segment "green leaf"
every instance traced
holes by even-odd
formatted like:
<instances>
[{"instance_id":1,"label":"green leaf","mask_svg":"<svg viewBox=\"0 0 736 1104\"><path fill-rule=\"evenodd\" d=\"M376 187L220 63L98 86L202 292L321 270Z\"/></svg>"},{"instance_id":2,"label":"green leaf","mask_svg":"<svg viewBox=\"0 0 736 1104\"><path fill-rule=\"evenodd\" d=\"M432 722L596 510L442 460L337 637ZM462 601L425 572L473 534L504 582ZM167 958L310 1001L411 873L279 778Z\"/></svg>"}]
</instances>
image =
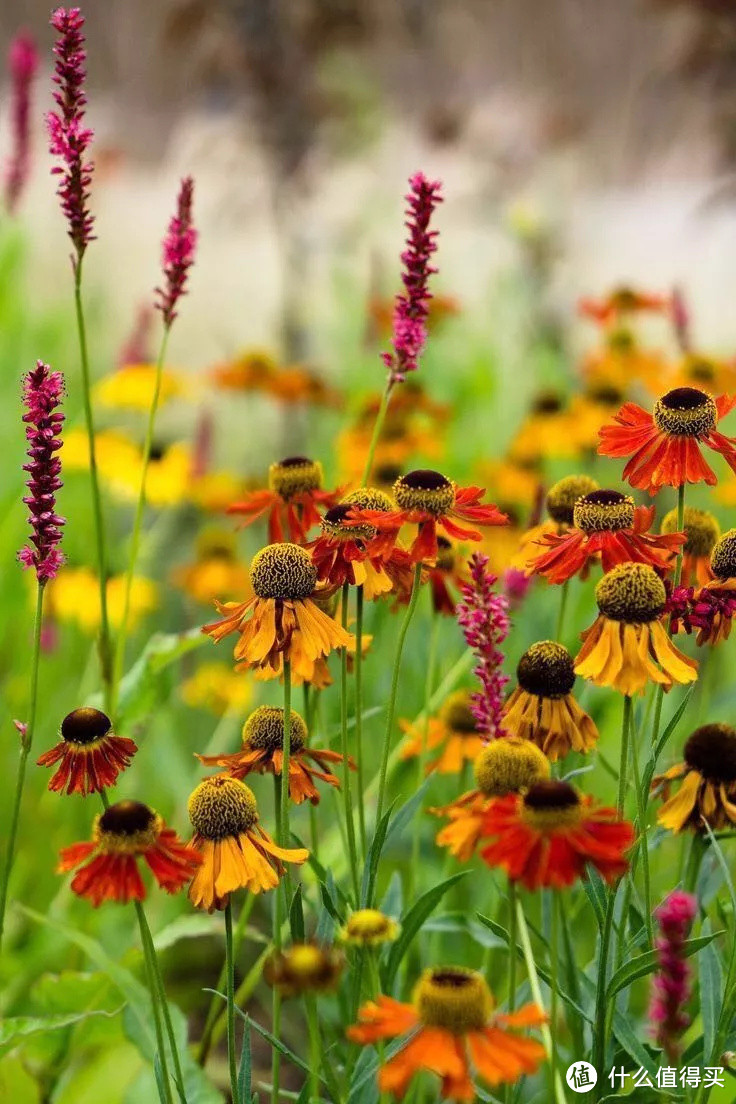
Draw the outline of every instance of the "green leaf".
<instances>
[{"instance_id":1,"label":"green leaf","mask_svg":"<svg viewBox=\"0 0 736 1104\"><path fill-rule=\"evenodd\" d=\"M320 893L322 902L325 908L337 925L342 925L344 920L337 907L332 897L330 887L326 884L320 881Z\"/></svg>"},{"instance_id":2,"label":"green leaf","mask_svg":"<svg viewBox=\"0 0 736 1104\"><path fill-rule=\"evenodd\" d=\"M250 1025L257 1031L259 1035L303 1072L309 1073L309 1066L297 1055L280 1040L251 1017L247 1015L236 1005L234 1010L242 1020ZM227 995L215 989L204 989L203 991L212 993L227 1002ZM325 1080L320 1072L320 1080Z\"/></svg>"},{"instance_id":3,"label":"green leaf","mask_svg":"<svg viewBox=\"0 0 736 1104\"><path fill-rule=\"evenodd\" d=\"M158 932L153 938L154 945L157 952L166 950L173 946L182 939L195 938L205 935L218 937L224 939L224 925L220 916L212 916L195 913L178 917Z\"/></svg>"},{"instance_id":4,"label":"green leaf","mask_svg":"<svg viewBox=\"0 0 736 1104\"><path fill-rule=\"evenodd\" d=\"M467 875L469 871L460 871L446 879L421 895L401 918L401 933L390 949L383 972L384 985L388 987L392 985L400 964L415 936L438 903L448 890Z\"/></svg>"},{"instance_id":5,"label":"green leaf","mask_svg":"<svg viewBox=\"0 0 736 1104\"><path fill-rule=\"evenodd\" d=\"M693 689L689 687L675 713L660 736L644 769L642 779L642 792L648 795L658 760L661 754L680 721L689 704Z\"/></svg>"},{"instance_id":6,"label":"green leaf","mask_svg":"<svg viewBox=\"0 0 736 1104\"><path fill-rule=\"evenodd\" d=\"M372 898L378 866L388 830L389 823L393 809L395 803L391 804L376 827L368 852L364 869L361 890L361 904L363 908L369 904Z\"/></svg>"},{"instance_id":7,"label":"green leaf","mask_svg":"<svg viewBox=\"0 0 736 1104\"><path fill-rule=\"evenodd\" d=\"M252 1092L252 1062L250 1028L250 1020L245 1014L241 1053L237 1080L238 1098L238 1104L251 1104Z\"/></svg>"},{"instance_id":8,"label":"green leaf","mask_svg":"<svg viewBox=\"0 0 736 1104\"><path fill-rule=\"evenodd\" d=\"M611 1001L617 992L630 985L638 978L653 972L658 967L658 953L654 951L647 951L637 956L622 966L616 974L610 980L606 995L607 1001ZM689 957L708 945L716 936L724 933L720 932L688 940L682 945L681 951L682 957Z\"/></svg>"},{"instance_id":9,"label":"green leaf","mask_svg":"<svg viewBox=\"0 0 736 1104\"><path fill-rule=\"evenodd\" d=\"M617 1009L614 1008L612 1025L614 1034L621 1047L634 1059L638 1067L646 1069L650 1076L655 1077L658 1064L652 1056L638 1039L631 1025L631 1021Z\"/></svg>"},{"instance_id":10,"label":"green leaf","mask_svg":"<svg viewBox=\"0 0 736 1104\"><path fill-rule=\"evenodd\" d=\"M588 864L586 868L587 877L583 882L583 887L595 914L599 929L604 927L608 894L604 883L598 872L592 865Z\"/></svg>"},{"instance_id":11,"label":"green leaf","mask_svg":"<svg viewBox=\"0 0 736 1104\"><path fill-rule=\"evenodd\" d=\"M299 884L292 898L289 915L290 926L292 941L296 943L303 943L305 938L305 924L304 920L301 883Z\"/></svg>"},{"instance_id":12,"label":"green leaf","mask_svg":"<svg viewBox=\"0 0 736 1104\"><path fill-rule=\"evenodd\" d=\"M353 1069L349 1088L347 1104L377 1104L379 1097L377 1082L377 1074L379 1066L378 1056L374 1048L366 1046L361 1051Z\"/></svg>"},{"instance_id":13,"label":"green leaf","mask_svg":"<svg viewBox=\"0 0 736 1104\"><path fill-rule=\"evenodd\" d=\"M69 1027L95 1016L111 1018L117 1015L123 1009L122 1005L112 1011L98 1009L78 1012L71 1012L43 1017L24 1016L16 1017L7 1017L0 1024L0 1055L5 1054L21 1043L24 1039L34 1035L47 1033Z\"/></svg>"},{"instance_id":14,"label":"green leaf","mask_svg":"<svg viewBox=\"0 0 736 1104\"><path fill-rule=\"evenodd\" d=\"M423 800L432 779L428 776L414 793L399 809L389 825L384 846L400 839L405 829L413 820Z\"/></svg>"},{"instance_id":15,"label":"green leaf","mask_svg":"<svg viewBox=\"0 0 736 1104\"><path fill-rule=\"evenodd\" d=\"M166 695L162 693L162 673L185 655L209 642L209 638L204 635L198 627L181 633L156 633L148 641L138 659L120 681L118 708L119 726L122 730L133 721L139 719L152 711L160 701L165 700Z\"/></svg>"},{"instance_id":16,"label":"green leaf","mask_svg":"<svg viewBox=\"0 0 736 1104\"><path fill-rule=\"evenodd\" d=\"M723 998L723 978L720 960L715 945L710 941L699 953L699 976L700 1008L703 1026L703 1050L704 1060L708 1062L713 1051ZM706 918L702 926L703 933L712 937L710 920Z\"/></svg>"}]
</instances>

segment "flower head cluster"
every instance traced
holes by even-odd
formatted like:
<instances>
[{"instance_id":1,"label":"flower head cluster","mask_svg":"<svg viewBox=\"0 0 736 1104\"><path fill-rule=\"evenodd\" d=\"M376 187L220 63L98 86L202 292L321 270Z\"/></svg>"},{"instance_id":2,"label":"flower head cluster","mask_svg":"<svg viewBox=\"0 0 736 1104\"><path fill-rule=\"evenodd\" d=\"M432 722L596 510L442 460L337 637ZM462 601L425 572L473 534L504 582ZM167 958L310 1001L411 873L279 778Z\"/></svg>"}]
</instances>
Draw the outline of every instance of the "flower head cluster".
<instances>
[{"instance_id":1,"label":"flower head cluster","mask_svg":"<svg viewBox=\"0 0 736 1104\"><path fill-rule=\"evenodd\" d=\"M502 734L503 691L508 679L501 671L503 655L499 647L509 632L508 598L493 591L498 578L486 570L489 558L481 553L474 553L469 562L471 581L462 587L462 599L457 608L458 620L469 647L476 652L478 659L474 672L482 684L482 690L472 696L471 707L481 729L490 739Z\"/></svg>"},{"instance_id":2,"label":"flower head cluster","mask_svg":"<svg viewBox=\"0 0 736 1104\"><path fill-rule=\"evenodd\" d=\"M442 200L439 182L431 182L421 173L417 173L409 180L410 190L406 196L408 206L406 226L408 230L407 247L401 255L404 293L397 296L393 317L393 351L382 354L382 358L389 371L389 385L403 382L407 373L418 370L418 361L426 343L428 307L431 296L428 290L428 277L438 271L428 263L437 248L436 239L438 232L429 230L430 219L435 208Z\"/></svg>"},{"instance_id":3,"label":"flower head cluster","mask_svg":"<svg viewBox=\"0 0 736 1104\"><path fill-rule=\"evenodd\" d=\"M11 43L8 60L12 89L11 112L11 123L13 135L13 148L7 170L5 184L5 204L8 211L13 214L28 177L30 146L30 133L29 124L31 104L31 90L33 79L38 67L39 55L34 41L26 32L19 32Z\"/></svg>"},{"instance_id":4,"label":"flower head cluster","mask_svg":"<svg viewBox=\"0 0 736 1104\"><path fill-rule=\"evenodd\" d=\"M699 588L680 586L674 588L668 598L667 609L671 617L671 626L674 633L681 629L689 634L696 630L698 634L698 643L704 643L716 637L716 626L723 624L730 624L736 614L736 591L715 587L705 587Z\"/></svg>"},{"instance_id":5,"label":"flower head cluster","mask_svg":"<svg viewBox=\"0 0 736 1104\"><path fill-rule=\"evenodd\" d=\"M61 540L64 521L56 512L56 492L62 485L60 477L61 463L57 454L62 445L61 434L64 415L59 409L64 389L62 374L51 370L46 364L38 360L36 369L26 374L23 391L26 411L22 418L26 425L27 450L29 461L23 468L30 476L26 484L30 492L22 500L30 509L29 520L32 531L29 545L24 546L19 553L19 560L26 568L34 567L39 582L44 583L55 577L63 561L63 555L57 547Z\"/></svg>"},{"instance_id":6,"label":"flower head cluster","mask_svg":"<svg viewBox=\"0 0 736 1104\"><path fill-rule=\"evenodd\" d=\"M46 118L50 141L50 153L62 161L51 172L62 177L57 191L68 226L68 232L76 251L76 258L72 263L77 264L93 236L93 219L88 206L93 165L87 158L87 151L94 132L85 125L84 110L87 102L84 87L86 68L85 38L82 30L85 20L78 8L59 8L52 15L51 24L59 35L53 50L56 57L56 71L53 79L59 90L53 94L58 110L49 112Z\"/></svg>"},{"instance_id":7,"label":"flower head cluster","mask_svg":"<svg viewBox=\"0 0 736 1104\"><path fill-rule=\"evenodd\" d=\"M192 216L192 206L194 187L194 181L190 176L182 180L177 202L177 211L170 221L162 246L162 258L165 287L156 289L157 300L156 307L161 310L166 327L170 327L176 317L176 306L179 300L186 292L186 286L189 270L193 264L197 239L197 232L193 225Z\"/></svg>"},{"instance_id":8,"label":"flower head cluster","mask_svg":"<svg viewBox=\"0 0 736 1104\"><path fill-rule=\"evenodd\" d=\"M678 1060L680 1052L680 1037L691 1021L684 1009L690 997L690 971L684 952L684 944L697 911L697 900L691 894L675 889L655 912L660 934L656 942L659 967L653 981L653 991L649 1014L653 1032L657 1042L664 1050L670 1062L674 1063Z\"/></svg>"}]
</instances>

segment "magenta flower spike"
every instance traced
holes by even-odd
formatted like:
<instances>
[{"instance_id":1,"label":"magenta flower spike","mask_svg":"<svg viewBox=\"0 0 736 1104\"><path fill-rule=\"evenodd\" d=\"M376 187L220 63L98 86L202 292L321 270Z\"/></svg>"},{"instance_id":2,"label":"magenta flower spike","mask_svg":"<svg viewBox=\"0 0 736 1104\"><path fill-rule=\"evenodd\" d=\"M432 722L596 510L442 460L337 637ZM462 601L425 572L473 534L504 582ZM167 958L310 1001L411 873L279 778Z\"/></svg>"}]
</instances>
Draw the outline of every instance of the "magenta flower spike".
<instances>
[{"instance_id":1,"label":"magenta flower spike","mask_svg":"<svg viewBox=\"0 0 736 1104\"><path fill-rule=\"evenodd\" d=\"M30 162L30 125L32 88L39 61L39 56L34 41L27 32L19 32L11 42L8 58L8 65L11 84L11 97L10 122L12 134L12 150L6 173L5 186L5 205L8 212L12 214L17 210L18 202L27 182Z\"/></svg>"},{"instance_id":2,"label":"magenta flower spike","mask_svg":"<svg viewBox=\"0 0 736 1104\"><path fill-rule=\"evenodd\" d=\"M23 499L30 511L28 519L31 527L30 543L21 549L18 555L23 567L35 569L39 583L44 584L56 576L64 558L59 548L65 519L56 513L56 493L61 486L61 463L58 453L62 446L61 431L65 415L59 409L64 389L62 373L50 370L49 366L39 360L35 369L27 374L24 380L23 393L26 412L22 417L26 425L27 450L29 461L22 469L30 475L26 485L29 492Z\"/></svg>"},{"instance_id":3,"label":"magenta flower spike","mask_svg":"<svg viewBox=\"0 0 736 1104\"><path fill-rule=\"evenodd\" d=\"M504 657L500 647L509 632L508 597L493 590L498 580L496 576L487 571L488 557L480 553L474 553L469 561L471 581L462 587L462 599L457 608L457 617L468 645L476 654L478 661L474 671L481 684L482 690L472 695L471 707L480 729L489 740L502 735L501 719L503 708L504 689L509 679L500 670Z\"/></svg>"},{"instance_id":4,"label":"magenta flower spike","mask_svg":"<svg viewBox=\"0 0 736 1104\"><path fill-rule=\"evenodd\" d=\"M690 997L690 968L684 953L684 946L697 911L697 901L694 896L681 890L674 890L654 912L659 928L659 937L654 941L660 967L653 979L653 987L649 1015L653 1035L672 1063L677 1063L681 1052L680 1039L691 1020L684 1009Z\"/></svg>"},{"instance_id":5,"label":"magenta flower spike","mask_svg":"<svg viewBox=\"0 0 736 1104\"><path fill-rule=\"evenodd\" d=\"M180 298L185 294L189 270L194 262L196 245L198 236L192 220L192 206L194 187L194 180L187 176L181 183L177 204L177 210L170 222L162 246L162 259L164 279L164 286L156 289L156 307L162 312L165 326L170 327L176 317L176 306Z\"/></svg>"}]
</instances>

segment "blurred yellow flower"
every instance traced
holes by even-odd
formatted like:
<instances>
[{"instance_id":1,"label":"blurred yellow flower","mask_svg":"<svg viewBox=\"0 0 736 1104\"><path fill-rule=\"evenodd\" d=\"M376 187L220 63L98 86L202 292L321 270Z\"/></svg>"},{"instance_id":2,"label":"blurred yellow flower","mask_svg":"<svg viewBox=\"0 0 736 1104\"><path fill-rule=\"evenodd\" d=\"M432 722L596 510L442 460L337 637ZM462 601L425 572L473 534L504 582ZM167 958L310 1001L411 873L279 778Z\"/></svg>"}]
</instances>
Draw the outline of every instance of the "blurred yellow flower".
<instances>
[{"instance_id":1,"label":"blurred yellow flower","mask_svg":"<svg viewBox=\"0 0 736 1104\"><path fill-rule=\"evenodd\" d=\"M542 486L543 480L536 467L536 462L518 463L513 460L486 460L477 465L478 481L488 489L489 494L495 502L504 504L504 509L509 505L522 506L531 509L535 502Z\"/></svg>"},{"instance_id":2,"label":"blurred yellow flower","mask_svg":"<svg viewBox=\"0 0 736 1104\"><path fill-rule=\"evenodd\" d=\"M204 511L215 513L222 513L235 501L242 496L244 488L243 480L228 471L209 472L192 479L190 488L192 501Z\"/></svg>"},{"instance_id":3,"label":"blurred yellow flower","mask_svg":"<svg viewBox=\"0 0 736 1104\"><path fill-rule=\"evenodd\" d=\"M736 392L736 361L714 358L691 352L683 357L671 382L671 387L695 387L715 394Z\"/></svg>"},{"instance_id":4,"label":"blurred yellow flower","mask_svg":"<svg viewBox=\"0 0 736 1104\"><path fill-rule=\"evenodd\" d=\"M156 364L129 364L119 368L99 381L93 389L93 397L104 406L146 411L150 408L154 395L156 372ZM187 382L182 375L164 367L162 371L159 406L173 398L184 396L188 391Z\"/></svg>"},{"instance_id":5,"label":"blurred yellow flower","mask_svg":"<svg viewBox=\"0 0 736 1104\"><path fill-rule=\"evenodd\" d=\"M577 455L578 447L572 432L572 421L564 399L558 394L552 391L541 392L534 400L530 412L513 438L509 451L509 459L518 464L526 464L538 460L554 458L571 458Z\"/></svg>"},{"instance_id":6,"label":"blurred yellow flower","mask_svg":"<svg viewBox=\"0 0 736 1104\"><path fill-rule=\"evenodd\" d=\"M96 456L100 477L112 494L126 501L136 502L139 494L143 458L142 449L132 440L117 430L105 430L95 434ZM153 447L149 461L146 483L146 498L149 505L156 507L174 506L192 498L192 451L186 443L175 443L167 447ZM89 460L86 432L74 428L65 436L63 458L65 473L74 470L88 470Z\"/></svg>"},{"instance_id":7,"label":"blurred yellow flower","mask_svg":"<svg viewBox=\"0 0 736 1104\"><path fill-rule=\"evenodd\" d=\"M114 430L103 430L95 434L95 449L98 469L101 479L107 481L124 471L136 471L140 479L140 452L135 443L121 432ZM72 471L87 471L89 467L89 450L87 432L79 427L65 431L62 458L65 473Z\"/></svg>"},{"instance_id":8,"label":"blurred yellow flower","mask_svg":"<svg viewBox=\"0 0 736 1104\"><path fill-rule=\"evenodd\" d=\"M194 562L179 566L172 573L172 582L196 601L205 604L212 604L213 599L247 601L253 594L248 567L237 560L235 535L229 531L219 529L203 531L197 543L197 557Z\"/></svg>"},{"instance_id":9,"label":"blurred yellow flower","mask_svg":"<svg viewBox=\"0 0 736 1104\"><path fill-rule=\"evenodd\" d=\"M244 710L250 703L252 696L252 689L250 680L244 672L234 670L229 664L214 662L200 664L194 674L181 685L181 696L185 703L192 708L205 709L219 716L229 712Z\"/></svg>"},{"instance_id":10,"label":"blurred yellow flower","mask_svg":"<svg viewBox=\"0 0 736 1104\"><path fill-rule=\"evenodd\" d=\"M94 632L100 625L100 596L97 576L88 568L63 568L57 577L47 586L47 597L49 612L59 621L77 624L83 631ZM130 599L129 627L133 628L158 605L157 588L151 580L137 575L133 580ZM117 628L122 624L125 590L125 575L108 578L107 589L107 601L109 621L113 628Z\"/></svg>"}]
</instances>

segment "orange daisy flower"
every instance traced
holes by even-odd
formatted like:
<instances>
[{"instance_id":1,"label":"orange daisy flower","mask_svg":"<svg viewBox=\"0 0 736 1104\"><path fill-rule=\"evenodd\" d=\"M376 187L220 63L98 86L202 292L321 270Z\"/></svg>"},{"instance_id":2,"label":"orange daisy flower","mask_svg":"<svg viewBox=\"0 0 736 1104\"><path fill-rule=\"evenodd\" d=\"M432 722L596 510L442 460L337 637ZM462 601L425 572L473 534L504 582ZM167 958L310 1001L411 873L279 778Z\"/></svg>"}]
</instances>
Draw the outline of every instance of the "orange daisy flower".
<instances>
[{"instance_id":1,"label":"orange daisy flower","mask_svg":"<svg viewBox=\"0 0 736 1104\"><path fill-rule=\"evenodd\" d=\"M590 387L600 391L611 400L619 393L613 409L618 409L632 383L640 380L648 390L661 391L662 382L670 373L670 366L666 358L659 350L644 348L628 326L618 325L604 332L602 345L587 352L581 363L581 373ZM577 418L580 412L576 404L571 406L571 413ZM614 402L607 403L606 417L614 412L610 407ZM597 430L603 420L600 418L592 447L597 447ZM576 432L579 422L573 422L572 431Z\"/></svg>"},{"instance_id":2,"label":"orange daisy flower","mask_svg":"<svg viewBox=\"0 0 736 1104\"><path fill-rule=\"evenodd\" d=\"M580 707L571 692L576 678L572 657L564 646L556 642L548 640L535 643L522 656L517 667L518 684L504 705L502 723L506 731L532 741L553 762L573 751L586 753L594 747L599 737L597 728L591 717Z\"/></svg>"},{"instance_id":3,"label":"orange daisy flower","mask_svg":"<svg viewBox=\"0 0 736 1104\"><path fill-rule=\"evenodd\" d=\"M408 554L398 547L384 548L378 553L373 552L372 547L378 532L375 526L366 523L356 525L348 524L358 511L369 510L387 514L395 511L396 507L389 495L372 487L352 492L327 511L321 522L322 534L310 546L319 579L335 587L341 587L346 583L356 586L363 586L366 600L372 600L389 592L397 586L400 591L411 590L412 580L411 562Z\"/></svg>"},{"instance_id":4,"label":"orange daisy flower","mask_svg":"<svg viewBox=\"0 0 736 1104\"><path fill-rule=\"evenodd\" d=\"M614 418L614 424L604 425L600 431L599 454L613 457L630 457L623 471L623 478L636 488L646 490L654 496L663 486L679 487L686 483L717 484L716 476L703 457L699 446L705 445L722 455L731 468L736 471L736 439L725 436L716 429L717 424L736 404L736 397L722 395L715 399L703 391L689 386L670 390L658 399L651 414L634 403L625 403Z\"/></svg>"},{"instance_id":5,"label":"orange daisy flower","mask_svg":"<svg viewBox=\"0 0 736 1104\"><path fill-rule=\"evenodd\" d=\"M554 484L547 493L545 503L548 519L539 522L524 532L519 541L516 553L512 560L512 565L528 575L533 574L529 564L531 558L539 553L539 546L547 536L562 536L573 524L573 514L575 502L584 495L599 489L599 483L590 476L574 474L563 478Z\"/></svg>"},{"instance_id":6,"label":"orange daisy flower","mask_svg":"<svg viewBox=\"0 0 736 1104\"><path fill-rule=\"evenodd\" d=\"M620 286L601 299L585 297L580 299L578 307L580 314L589 318L601 325L608 325L619 322L623 316L644 312L667 313L670 308L670 296L641 292L625 286Z\"/></svg>"},{"instance_id":7,"label":"orange daisy flower","mask_svg":"<svg viewBox=\"0 0 736 1104\"><path fill-rule=\"evenodd\" d=\"M438 533L437 540L438 553L436 563L428 569L427 575L432 597L433 610L437 614L454 617L457 604L460 599L460 589L466 580L464 568L465 561L459 550L458 545Z\"/></svg>"},{"instance_id":8,"label":"orange daisy flower","mask_svg":"<svg viewBox=\"0 0 736 1104\"><path fill-rule=\"evenodd\" d=\"M299 544L306 543L308 531L321 522L317 506L328 507L333 506L337 500L339 492L327 492L322 489L323 473L321 464L301 456L293 456L271 465L268 474L268 489L254 491L246 495L244 499L229 506L226 512L244 517L243 526L248 526L264 515L268 515L268 538L270 543L277 543L288 539Z\"/></svg>"},{"instance_id":9,"label":"orange daisy flower","mask_svg":"<svg viewBox=\"0 0 736 1104\"><path fill-rule=\"evenodd\" d=\"M713 832L736 826L736 729L727 724L709 724L696 729L684 744L684 760L653 780L652 790L663 795L664 802L657 816L658 825L677 833L686 828L703 834L707 823ZM671 782L684 779L676 795L671 795Z\"/></svg>"},{"instance_id":10,"label":"orange daisy flower","mask_svg":"<svg viewBox=\"0 0 736 1104\"><path fill-rule=\"evenodd\" d=\"M455 1101L473 1101L477 1094L473 1078L492 1086L516 1082L521 1076L535 1072L545 1057L544 1047L538 1042L518 1034L513 1029L538 1026L546 1022L546 1016L536 1004L526 1004L516 1012L504 1014L495 1012L493 996L481 974L466 967L433 967L423 973L414 991L411 1005L383 995L363 1005L358 1012L359 1023L348 1028L347 1035L351 1041L364 1045L409 1034L402 1048L379 1069L378 1085L381 1092L389 1092L399 1099L403 1098L414 1075L422 1071L430 1072L442 1078L441 1098Z\"/></svg>"},{"instance_id":11,"label":"orange daisy flower","mask_svg":"<svg viewBox=\"0 0 736 1104\"><path fill-rule=\"evenodd\" d=\"M252 792L241 780L222 774L204 779L190 795L188 804L189 816L195 833L190 843L202 860L189 888L189 897L195 907L211 911L224 909L231 893L243 888L255 894L277 888L286 862L302 865L310 853L304 849L286 849L278 846L260 826L257 805Z\"/></svg>"},{"instance_id":12,"label":"orange daisy flower","mask_svg":"<svg viewBox=\"0 0 736 1104\"><path fill-rule=\"evenodd\" d=\"M680 581L682 586L703 585L714 579L711 567L711 555L720 536L720 527L718 521L711 512L686 506L684 510L684 531L685 541L682 547L683 555ZM661 533L672 534L677 532L678 512L676 508L667 513L661 522Z\"/></svg>"},{"instance_id":13,"label":"orange daisy flower","mask_svg":"<svg viewBox=\"0 0 736 1104\"><path fill-rule=\"evenodd\" d=\"M717 541L710 556L710 579L702 586L689 593L690 604L689 623L683 618L683 626L689 633L694 625L698 629L696 641L699 646L709 643L714 646L730 637L736 606L736 529L728 529Z\"/></svg>"},{"instance_id":14,"label":"orange daisy flower","mask_svg":"<svg viewBox=\"0 0 736 1104\"><path fill-rule=\"evenodd\" d=\"M120 772L128 767L138 748L132 739L114 735L110 719L102 712L90 707L81 707L68 714L62 722L60 731L61 739L54 747L40 756L36 763L41 766L60 765L49 781L48 789L57 792L88 794L102 791L114 785Z\"/></svg>"},{"instance_id":15,"label":"orange daisy flower","mask_svg":"<svg viewBox=\"0 0 736 1104\"><path fill-rule=\"evenodd\" d=\"M532 742L519 736L505 736L493 740L484 746L474 762L476 789L469 791L448 805L430 810L434 815L449 818L449 823L437 834L436 841L439 846L447 848L454 857L463 862L470 860L481 837L485 814L494 799L509 794L524 792L534 783L548 779L550 775L550 763L542 751Z\"/></svg>"},{"instance_id":16,"label":"orange daisy flower","mask_svg":"<svg viewBox=\"0 0 736 1104\"><path fill-rule=\"evenodd\" d=\"M481 852L481 856L490 867L501 867L512 881L520 881L529 891L547 887L562 889L587 878L586 865L593 865L605 881L613 882L624 874L628 866L625 853L634 843L634 829L630 823L618 819L616 809L598 806L592 797L582 795L566 782L548 780L534 784L524 795L511 795L494 801L485 813L482 835L493 837L493 841Z\"/></svg>"},{"instance_id":17,"label":"orange daisy flower","mask_svg":"<svg viewBox=\"0 0 736 1104\"><path fill-rule=\"evenodd\" d=\"M477 487L459 488L439 472L427 469L418 469L400 477L394 485L394 496L398 509L388 513L371 510L355 510L352 521L346 522L353 525L372 524L380 533L375 541L375 548L385 555L395 544L403 524L417 524L418 533L408 553L414 563L425 561L435 563L438 555L437 529L441 528L447 536L460 540L480 541L483 535L475 529L466 529L457 524L458 521L483 527L506 524L508 519L495 505L480 503L485 490Z\"/></svg>"},{"instance_id":18,"label":"orange daisy flower","mask_svg":"<svg viewBox=\"0 0 736 1104\"><path fill-rule=\"evenodd\" d=\"M334 991L338 986L345 964L345 958L341 951L333 947L323 947L313 943L298 943L285 950L272 952L264 964L264 977L267 983L278 990L283 998L287 998L308 993L322 993Z\"/></svg>"},{"instance_id":19,"label":"orange daisy flower","mask_svg":"<svg viewBox=\"0 0 736 1104\"><path fill-rule=\"evenodd\" d=\"M305 681L312 681L316 663L339 647L354 648L355 639L314 602L317 579L317 570L307 551L296 544L281 543L268 545L255 556L251 564L251 580L255 596L245 603L214 603L224 619L203 627L202 631L218 642L233 632L239 636L233 652L239 669L251 667L269 669L276 674L282 673L284 660L289 661L296 676Z\"/></svg>"},{"instance_id":20,"label":"orange daisy flower","mask_svg":"<svg viewBox=\"0 0 736 1104\"><path fill-rule=\"evenodd\" d=\"M110 806L94 820L92 841L78 843L61 850L57 873L63 873L79 868L71 883L72 892L88 899L97 908L105 899L122 903L145 899L146 891L137 864L138 857L142 857L152 872L159 886L169 893L175 893L190 879L198 868L200 859L196 851L184 844L173 830L166 827L160 815L146 805L136 801L124 800Z\"/></svg>"},{"instance_id":21,"label":"orange daisy flower","mask_svg":"<svg viewBox=\"0 0 736 1104\"><path fill-rule=\"evenodd\" d=\"M542 391L534 400L527 416L512 440L509 450L509 459L514 463L527 465L531 462L545 460L549 458L573 458L579 450L574 435L574 428L566 401L561 395L553 391Z\"/></svg>"},{"instance_id":22,"label":"orange daisy flower","mask_svg":"<svg viewBox=\"0 0 736 1104\"><path fill-rule=\"evenodd\" d=\"M645 563L662 571L669 570L685 538L684 534L654 535L649 532L654 519L655 507L636 507L632 498L614 490L599 489L584 495L577 500L573 509L573 526L563 534L543 534L538 543L543 550L527 564L532 571L547 578L552 584L561 584L578 574L586 572L591 562L600 558L605 573L618 564L632 561Z\"/></svg>"},{"instance_id":23,"label":"orange daisy flower","mask_svg":"<svg viewBox=\"0 0 736 1104\"><path fill-rule=\"evenodd\" d=\"M171 576L173 584L181 589L195 601L204 604L210 604L217 595L229 597L251 593L250 577L246 566L238 561L234 533L217 529L203 531L197 541L197 552L195 561L175 568Z\"/></svg>"},{"instance_id":24,"label":"orange daisy flower","mask_svg":"<svg viewBox=\"0 0 736 1104\"><path fill-rule=\"evenodd\" d=\"M732 360L718 359L689 351L683 358L678 368L673 382L679 386L692 386L714 392L730 392L736 390L736 363Z\"/></svg>"},{"instance_id":25,"label":"orange daisy flower","mask_svg":"<svg viewBox=\"0 0 736 1104\"><path fill-rule=\"evenodd\" d=\"M253 772L281 775L283 770L284 710L278 707L261 706L250 715L245 723L242 734L242 749L234 754L196 757L204 764L224 767L233 778L242 779ZM291 710L289 774L289 796L296 805L308 800L315 806L320 802L320 795L314 784L314 777L339 788L339 779L329 771L327 763L342 763L342 755L326 749L313 749L307 746L308 733L304 719L296 712ZM355 769L354 763L350 760L350 767ZM318 764L316 769L309 761Z\"/></svg>"},{"instance_id":26,"label":"orange daisy flower","mask_svg":"<svg viewBox=\"0 0 736 1104\"><path fill-rule=\"evenodd\" d=\"M475 759L484 746L484 740L478 729L478 723L471 709L471 691L461 689L451 694L444 703L438 717L429 719L426 732L405 721L400 722L402 730L410 737L404 744L400 757L405 760L419 756L425 748L431 750L442 749L440 755L427 764L426 773L436 770L440 774L459 773L464 763Z\"/></svg>"},{"instance_id":27,"label":"orange daisy flower","mask_svg":"<svg viewBox=\"0 0 736 1104\"><path fill-rule=\"evenodd\" d=\"M583 644L575 662L575 673L601 686L610 686L626 696L644 691L649 680L661 685L668 691L675 682L683 684L693 682L697 677L697 662L684 655L674 646L661 619L666 605L666 591L662 581L653 568L645 564L625 563L614 568L598 582L595 593L599 616L591 627L582 633Z\"/></svg>"}]
</instances>

